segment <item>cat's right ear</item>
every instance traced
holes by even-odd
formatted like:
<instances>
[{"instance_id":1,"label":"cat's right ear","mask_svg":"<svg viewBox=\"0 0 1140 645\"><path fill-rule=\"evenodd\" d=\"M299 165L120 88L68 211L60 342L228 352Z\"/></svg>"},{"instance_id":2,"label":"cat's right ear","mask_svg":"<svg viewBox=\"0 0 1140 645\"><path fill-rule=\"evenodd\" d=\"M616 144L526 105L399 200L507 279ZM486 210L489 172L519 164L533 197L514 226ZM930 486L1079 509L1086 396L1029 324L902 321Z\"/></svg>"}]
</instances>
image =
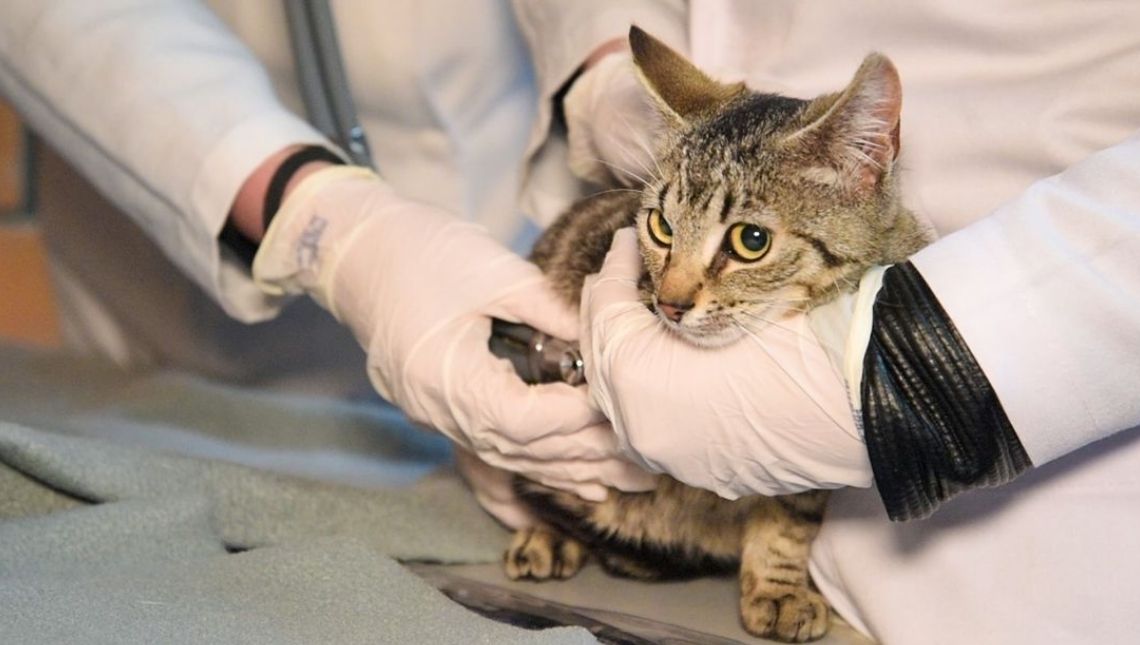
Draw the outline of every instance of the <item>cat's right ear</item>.
<instances>
[{"instance_id":1,"label":"cat's right ear","mask_svg":"<svg viewBox=\"0 0 1140 645\"><path fill-rule=\"evenodd\" d=\"M857 193L865 193L873 188L890 169L899 152L899 138L902 91L898 71L887 57L877 52L866 57L850 83L842 92L817 98L805 110L803 127L788 137L787 141L814 152L819 170L830 169L840 182Z\"/></svg>"},{"instance_id":2,"label":"cat's right ear","mask_svg":"<svg viewBox=\"0 0 1140 645\"><path fill-rule=\"evenodd\" d=\"M683 126L702 116L713 112L746 90L743 83L725 84L713 80L681 55L637 26L632 26L629 33L629 40L639 77L668 123L674 126Z\"/></svg>"}]
</instances>

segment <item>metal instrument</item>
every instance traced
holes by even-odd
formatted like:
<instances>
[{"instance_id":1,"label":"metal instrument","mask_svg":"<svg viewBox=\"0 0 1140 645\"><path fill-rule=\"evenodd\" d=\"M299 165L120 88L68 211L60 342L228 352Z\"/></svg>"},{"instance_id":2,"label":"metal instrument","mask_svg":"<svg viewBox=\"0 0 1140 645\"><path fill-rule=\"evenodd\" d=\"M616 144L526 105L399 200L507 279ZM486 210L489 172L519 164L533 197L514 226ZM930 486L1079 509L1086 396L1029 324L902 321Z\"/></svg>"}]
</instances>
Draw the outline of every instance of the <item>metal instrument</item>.
<instances>
[{"instance_id":1,"label":"metal instrument","mask_svg":"<svg viewBox=\"0 0 1140 645\"><path fill-rule=\"evenodd\" d=\"M576 385L585 382L584 364L577 344L553 337L526 325L493 319L489 347L495 355L509 359L522 379L531 384L561 382Z\"/></svg>"}]
</instances>

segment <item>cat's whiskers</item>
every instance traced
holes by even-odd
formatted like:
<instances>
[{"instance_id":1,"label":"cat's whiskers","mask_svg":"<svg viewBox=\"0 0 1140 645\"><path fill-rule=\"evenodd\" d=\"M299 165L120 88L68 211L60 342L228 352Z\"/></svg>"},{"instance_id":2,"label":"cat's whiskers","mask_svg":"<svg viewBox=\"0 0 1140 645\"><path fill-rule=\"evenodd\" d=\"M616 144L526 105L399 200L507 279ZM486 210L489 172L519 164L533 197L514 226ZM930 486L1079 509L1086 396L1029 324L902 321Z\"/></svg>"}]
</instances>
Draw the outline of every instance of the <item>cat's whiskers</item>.
<instances>
[{"instance_id":1,"label":"cat's whiskers","mask_svg":"<svg viewBox=\"0 0 1140 645\"><path fill-rule=\"evenodd\" d=\"M635 193L640 195L644 192L642 190L629 188L614 188L612 189L604 190L594 194L599 195L613 193L619 193L624 192Z\"/></svg>"},{"instance_id":2,"label":"cat's whiskers","mask_svg":"<svg viewBox=\"0 0 1140 645\"><path fill-rule=\"evenodd\" d=\"M641 135L641 129L633 125L626 114L620 114L619 118L627 132L634 133L633 140L641 149L645 153L644 157L637 157L630 155L630 151L625 147L620 139L614 137L613 140L627 158L634 158L645 171L658 182L663 181L664 172L658 160L658 156L645 139ZM654 165L654 169L649 168L645 162L648 158Z\"/></svg>"},{"instance_id":3,"label":"cat's whiskers","mask_svg":"<svg viewBox=\"0 0 1140 645\"><path fill-rule=\"evenodd\" d=\"M802 339L807 340L813 340L814 337L788 325L771 318L748 312L743 312L747 320L759 323L763 325L755 328L740 321L735 321L740 328L757 340L760 340L754 334L764 331L765 327L773 327L797 336ZM799 313L803 313L807 310L798 310Z\"/></svg>"},{"instance_id":4,"label":"cat's whiskers","mask_svg":"<svg viewBox=\"0 0 1140 645\"><path fill-rule=\"evenodd\" d=\"M753 307L763 307L763 312L770 311L775 306L786 312L807 313L812 307L808 305L813 299L806 296L797 298L778 298L780 299L769 298L739 301L743 304L747 304ZM741 314L755 316L762 312L747 310L737 307L731 310Z\"/></svg>"},{"instance_id":5,"label":"cat's whiskers","mask_svg":"<svg viewBox=\"0 0 1140 645\"><path fill-rule=\"evenodd\" d=\"M627 175L644 185L650 185L649 179L630 170L597 157L590 157L591 160L599 163L613 171Z\"/></svg>"},{"instance_id":6,"label":"cat's whiskers","mask_svg":"<svg viewBox=\"0 0 1140 645\"><path fill-rule=\"evenodd\" d=\"M613 137L613 141L626 159L631 159L636 162L637 167L647 175L648 179L632 172L627 168L622 167L612 162L602 162L608 167L622 171L630 175L639 177L644 185L652 185L650 179L657 183L663 182L659 167L656 171L648 166L638 155L632 154L628 147L623 144L620 139Z\"/></svg>"},{"instance_id":7,"label":"cat's whiskers","mask_svg":"<svg viewBox=\"0 0 1140 645\"><path fill-rule=\"evenodd\" d=\"M859 281L852 277L848 276L839 276L833 280L833 286L842 289L840 290L855 291L858 289Z\"/></svg>"}]
</instances>

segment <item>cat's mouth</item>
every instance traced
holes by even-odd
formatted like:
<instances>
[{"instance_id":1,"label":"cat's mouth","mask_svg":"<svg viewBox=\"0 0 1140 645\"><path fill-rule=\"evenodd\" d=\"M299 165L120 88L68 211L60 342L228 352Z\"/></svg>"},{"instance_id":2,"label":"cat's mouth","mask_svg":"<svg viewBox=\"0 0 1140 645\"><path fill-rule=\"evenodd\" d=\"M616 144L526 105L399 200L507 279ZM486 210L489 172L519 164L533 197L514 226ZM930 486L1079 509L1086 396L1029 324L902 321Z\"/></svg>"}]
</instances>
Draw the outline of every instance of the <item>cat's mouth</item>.
<instances>
[{"instance_id":1,"label":"cat's mouth","mask_svg":"<svg viewBox=\"0 0 1140 645\"><path fill-rule=\"evenodd\" d=\"M710 348L722 347L730 344L740 339L744 334L742 329L730 316L717 316L701 315L697 312L691 312L682 317L680 321L673 320L654 307L655 313L666 327L693 345Z\"/></svg>"}]
</instances>

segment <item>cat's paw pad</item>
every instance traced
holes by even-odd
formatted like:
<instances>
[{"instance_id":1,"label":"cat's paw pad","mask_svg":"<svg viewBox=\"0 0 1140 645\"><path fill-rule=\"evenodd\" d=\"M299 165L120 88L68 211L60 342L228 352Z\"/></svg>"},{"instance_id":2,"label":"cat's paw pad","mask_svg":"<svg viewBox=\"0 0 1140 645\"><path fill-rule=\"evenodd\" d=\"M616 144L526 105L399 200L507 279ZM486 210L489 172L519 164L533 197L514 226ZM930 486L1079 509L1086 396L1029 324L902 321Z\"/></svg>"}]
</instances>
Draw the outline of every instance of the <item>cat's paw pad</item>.
<instances>
[{"instance_id":1,"label":"cat's paw pad","mask_svg":"<svg viewBox=\"0 0 1140 645\"><path fill-rule=\"evenodd\" d=\"M571 577L579 571L585 560L586 552L582 544L575 540L563 536L543 527L533 527L516 532L510 545L504 555L504 567L507 577L513 580L524 578L543 580L554 578L563 579Z\"/></svg>"},{"instance_id":2,"label":"cat's paw pad","mask_svg":"<svg viewBox=\"0 0 1140 645\"><path fill-rule=\"evenodd\" d=\"M757 593L741 598L741 616L745 629L754 635L786 642L805 642L818 639L825 635L829 626L829 607L821 595L808 589L795 589L772 593Z\"/></svg>"}]
</instances>

